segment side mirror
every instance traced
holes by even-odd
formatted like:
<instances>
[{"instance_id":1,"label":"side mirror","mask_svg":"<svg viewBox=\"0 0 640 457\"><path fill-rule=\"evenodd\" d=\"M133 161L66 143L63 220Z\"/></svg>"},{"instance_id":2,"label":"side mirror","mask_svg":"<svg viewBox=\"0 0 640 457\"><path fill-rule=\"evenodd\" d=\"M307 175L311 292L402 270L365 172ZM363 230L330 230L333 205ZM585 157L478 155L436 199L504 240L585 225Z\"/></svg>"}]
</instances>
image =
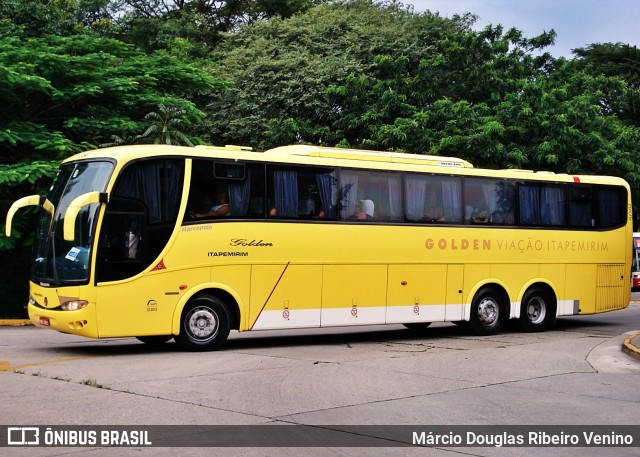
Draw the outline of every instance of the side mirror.
<instances>
[{"instance_id":1,"label":"side mirror","mask_svg":"<svg viewBox=\"0 0 640 457\"><path fill-rule=\"evenodd\" d=\"M76 197L69 205L65 213L63 231L63 236L65 241L74 241L75 224L78 213L85 206L94 203L108 203L108 194L100 192L94 191Z\"/></svg>"},{"instance_id":2,"label":"side mirror","mask_svg":"<svg viewBox=\"0 0 640 457\"><path fill-rule=\"evenodd\" d=\"M38 195L32 195L30 196L24 197L14 202L11 206L7 214L6 220L5 233L7 237L11 237L11 229L13 217L18 210L24 207L31 206L41 206L53 216L54 210L54 206L49 200L42 196Z\"/></svg>"}]
</instances>

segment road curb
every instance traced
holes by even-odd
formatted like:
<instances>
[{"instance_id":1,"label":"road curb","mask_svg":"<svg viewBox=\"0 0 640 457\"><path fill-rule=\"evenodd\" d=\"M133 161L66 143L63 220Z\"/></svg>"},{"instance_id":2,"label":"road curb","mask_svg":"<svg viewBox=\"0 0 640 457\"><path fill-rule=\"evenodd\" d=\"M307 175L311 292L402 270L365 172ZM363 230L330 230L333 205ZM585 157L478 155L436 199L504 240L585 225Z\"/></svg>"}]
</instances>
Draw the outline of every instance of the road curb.
<instances>
[{"instance_id":1,"label":"road curb","mask_svg":"<svg viewBox=\"0 0 640 457\"><path fill-rule=\"evenodd\" d=\"M28 319L0 319L0 326L23 326L32 325L31 321Z\"/></svg>"},{"instance_id":2,"label":"road curb","mask_svg":"<svg viewBox=\"0 0 640 457\"><path fill-rule=\"evenodd\" d=\"M622 345L622 351L628 355L640 361L640 350L638 347L640 344L640 332L639 332L625 339Z\"/></svg>"}]
</instances>

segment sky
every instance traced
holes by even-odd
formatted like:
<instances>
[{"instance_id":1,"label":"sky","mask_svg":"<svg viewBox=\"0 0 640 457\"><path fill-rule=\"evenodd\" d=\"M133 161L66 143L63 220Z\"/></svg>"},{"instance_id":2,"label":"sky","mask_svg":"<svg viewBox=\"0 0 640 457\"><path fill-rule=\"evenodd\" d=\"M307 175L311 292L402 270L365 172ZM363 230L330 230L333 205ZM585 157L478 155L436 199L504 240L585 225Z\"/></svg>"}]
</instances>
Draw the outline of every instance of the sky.
<instances>
[{"instance_id":1,"label":"sky","mask_svg":"<svg viewBox=\"0 0 640 457\"><path fill-rule=\"evenodd\" d=\"M514 27L522 31L524 36L529 38L553 29L557 34L555 45L544 49L556 57L574 57L570 50L594 43L618 42L640 46L640 0L401 0L406 5L413 5L415 12L431 11L438 12L444 17L470 12L480 16L473 29L481 29L488 24L502 24L505 30Z\"/></svg>"}]
</instances>

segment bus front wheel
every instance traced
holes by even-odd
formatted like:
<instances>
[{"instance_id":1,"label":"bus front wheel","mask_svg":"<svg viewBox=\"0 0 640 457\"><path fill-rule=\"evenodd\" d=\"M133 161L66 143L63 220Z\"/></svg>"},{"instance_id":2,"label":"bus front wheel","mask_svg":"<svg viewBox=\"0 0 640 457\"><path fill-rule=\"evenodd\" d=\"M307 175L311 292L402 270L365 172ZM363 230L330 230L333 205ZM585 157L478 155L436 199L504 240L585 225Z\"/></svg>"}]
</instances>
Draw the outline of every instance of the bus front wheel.
<instances>
[{"instance_id":1,"label":"bus front wheel","mask_svg":"<svg viewBox=\"0 0 640 457\"><path fill-rule=\"evenodd\" d=\"M534 287L525 294L522 301L519 321L519 325L522 330L526 332L538 332L546 330L550 323L555 317L553 298L543 289L538 287Z\"/></svg>"},{"instance_id":2,"label":"bus front wheel","mask_svg":"<svg viewBox=\"0 0 640 457\"><path fill-rule=\"evenodd\" d=\"M504 324L507 316L507 311L503 303L502 295L495 288L485 288L478 292L472 301L470 319L467 326L477 335L491 335L500 331Z\"/></svg>"},{"instance_id":3,"label":"bus front wheel","mask_svg":"<svg viewBox=\"0 0 640 457\"><path fill-rule=\"evenodd\" d=\"M189 302L183 311L180 326L180 332L175 338L180 347L186 350L195 351L207 351L216 349L226 341L230 331L230 322L229 313L226 304L220 299L214 296L204 294L195 297Z\"/></svg>"}]
</instances>

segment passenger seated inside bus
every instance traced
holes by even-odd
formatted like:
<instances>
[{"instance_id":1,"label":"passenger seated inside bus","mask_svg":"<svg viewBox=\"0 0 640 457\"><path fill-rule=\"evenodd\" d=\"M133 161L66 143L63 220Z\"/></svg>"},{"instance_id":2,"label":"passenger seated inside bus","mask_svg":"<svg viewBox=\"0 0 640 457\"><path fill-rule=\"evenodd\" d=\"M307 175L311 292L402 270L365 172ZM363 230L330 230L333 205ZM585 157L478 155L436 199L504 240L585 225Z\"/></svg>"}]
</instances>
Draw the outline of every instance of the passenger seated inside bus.
<instances>
[{"instance_id":1,"label":"passenger seated inside bus","mask_svg":"<svg viewBox=\"0 0 640 457\"><path fill-rule=\"evenodd\" d=\"M374 218L374 204L372 200L364 199L366 200L360 200L356 206L356 213L355 218L361 220L370 220Z\"/></svg>"},{"instance_id":2,"label":"passenger seated inside bus","mask_svg":"<svg viewBox=\"0 0 640 457\"><path fill-rule=\"evenodd\" d=\"M481 208L475 208L472 213L470 218L470 222L473 224L486 224L490 222L490 217L489 219L488 211L480 209Z\"/></svg>"},{"instance_id":3,"label":"passenger seated inside bus","mask_svg":"<svg viewBox=\"0 0 640 457\"><path fill-rule=\"evenodd\" d=\"M191 212L191 217L198 219L227 216L230 212L230 206L228 202L228 197L226 191L220 191L217 195L216 201L207 211L203 212Z\"/></svg>"},{"instance_id":4,"label":"passenger seated inside bus","mask_svg":"<svg viewBox=\"0 0 640 457\"><path fill-rule=\"evenodd\" d=\"M445 216L444 209L440 207L438 208L437 208L433 211L428 211L421 219L422 221L429 222L445 222Z\"/></svg>"}]
</instances>

